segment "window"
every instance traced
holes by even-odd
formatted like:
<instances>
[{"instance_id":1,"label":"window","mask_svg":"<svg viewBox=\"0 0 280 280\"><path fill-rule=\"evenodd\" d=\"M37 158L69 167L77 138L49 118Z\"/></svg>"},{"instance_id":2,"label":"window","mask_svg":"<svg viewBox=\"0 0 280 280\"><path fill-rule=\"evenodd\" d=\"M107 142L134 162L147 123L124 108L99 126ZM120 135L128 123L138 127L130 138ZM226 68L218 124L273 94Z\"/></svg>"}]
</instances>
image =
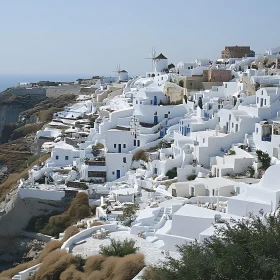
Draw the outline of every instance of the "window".
<instances>
[{"instance_id":1,"label":"window","mask_svg":"<svg viewBox=\"0 0 280 280\"><path fill-rule=\"evenodd\" d=\"M227 88L227 84L225 84L225 88Z\"/></svg>"},{"instance_id":2,"label":"window","mask_svg":"<svg viewBox=\"0 0 280 280\"><path fill-rule=\"evenodd\" d=\"M137 144L139 148L140 145L140 140L137 140Z\"/></svg>"},{"instance_id":3,"label":"window","mask_svg":"<svg viewBox=\"0 0 280 280\"><path fill-rule=\"evenodd\" d=\"M264 99L264 105L266 105L266 99Z\"/></svg>"},{"instance_id":4,"label":"window","mask_svg":"<svg viewBox=\"0 0 280 280\"><path fill-rule=\"evenodd\" d=\"M259 102L259 98L257 96L257 104Z\"/></svg>"},{"instance_id":5,"label":"window","mask_svg":"<svg viewBox=\"0 0 280 280\"><path fill-rule=\"evenodd\" d=\"M203 138L203 143L205 143L205 138Z\"/></svg>"},{"instance_id":6,"label":"window","mask_svg":"<svg viewBox=\"0 0 280 280\"><path fill-rule=\"evenodd\" d=\"M116 144L114 144L114 148L116 148Z\"/></svg>"},{"instance_id":7,"label":"window","mask_svg":"<svg viewBox=\"0 0 280 280\"><path fill-rule=\"evenodd\" d=\"M190 67L188 67L188 70L190 70Z\"/></svg>"},{"instance_id":8,"label":"window","mask_svg":"<svg viewBox=\"0 0 280 280\"><path fill-rule=\"evenodd\" d=\"M151 100L150 103L151 104L154 102Z\"/></svg>"},{"instance_id":9,"label":"window","mask_svg":"<svg viewBox=\"0 0 280 280\"><path fill-rule=\"evenodd\" d=\"M65 156L65 160L69 160L69 157L67 156Z\"/></svg>"},{"instance_id":10,"label":"window","mask_svg":"<svg viewBox=\"0 0 280 280\"><path fill-rule=\"evenodd\" d=\"M213 197L215 194L215 190L213 188L212 193Z\"/></svg>"},{"instance_id":11,"label":"window","mask_svg":"<svg viewBox=\"0 0 280 280\"><path fill-rule=\"evenodd\" d=\"M193 66L191 66L191 69L193 69Z\"/></svg>"},{"instance_id":12,"label":"window","mask_svg":"<svg viewBox=\"0 0 280 280\"><path fill-rule=\"evenodd\" d=\"M258 133L258 128L256 128L256 133Z\"/></svg>"},{"instance_id":13,"label":"window","mask_svg":"<svg viewBox=\"0 0 280 280\"><path fill-rule=\"evenodd\" d=\"M164 114L164 118L168 118L168 114Z\"/></svg>"},{"instance_id":14,"label":"window","mask_svg":"<svg viewBox=\"0 0 280 280\"><path fill-rule=\"evenodd\" d=\"M134 145L135 147L137 142L136 141L138 140L134 140Z\"/></svg>"},{"instance_id":15,"label":"window","mask_svg":"<svg viewBox=\"0 0 280 280\"><path fill-rule=\"evenodd\" d=\"M115 175L115 172L113 170L112 175Z\"/></svg>"},{"instance_id":16,"label":"window","mask_svg":"<svg viewBox=\"0 0 280 280\"><path fill-rule=\"evenodd\" d=\"M261 95L263 95L263 89L261 92Z\"/></svg>"},{"instance_id":17,"label":"window","mask_svg":"<svg viewBox=\"0 0 280 280\"><path fill-rule=\"evenodd\" d=\"M58 154L57 156L56 154L56 160L60 159L59 158Z\"/></svg>"},{"instance_id":18,"label":"window","mask_svg":"<svg viewBox=\"0 0 280 280\"><path fill-rule=\"evenodd\" d=\"M232 129L234 127L234 123L232 123Z\"/></svg>"},{"instance_id":19,"label":"window","mask_svg":"<svg viewBox=\"0 0 280 280\"><path fill-rule=\"evenodd\" d=\"M136 100L136 104L138 104L138 100Z\"/></svg>"},{"instance_id":20,"label":"window","mask_svg":"<svg viewBox=\"0 0 280 280\"><path fill-rule=\"evenodd\" d=\"M231 115L229 115L229 120L231 120Z\"/></svg>"},{"instance_id":21,"label":"window","mask_svg":"<svg viewBox=\"0 0 280 280\"><path fill-rule=\"evenodd\" d=\"M126 148L126 144L123 144L123 148Z\"/></svg>"},{"instance_id":22,"label":"window","mask_svg":"<svg viewBox=\"0 0 280 280\"><path fill-rule=\"evenodd\" d=\"M126 157L123 157L123 163L126 163Z\"/></svg>"}]
</instances>

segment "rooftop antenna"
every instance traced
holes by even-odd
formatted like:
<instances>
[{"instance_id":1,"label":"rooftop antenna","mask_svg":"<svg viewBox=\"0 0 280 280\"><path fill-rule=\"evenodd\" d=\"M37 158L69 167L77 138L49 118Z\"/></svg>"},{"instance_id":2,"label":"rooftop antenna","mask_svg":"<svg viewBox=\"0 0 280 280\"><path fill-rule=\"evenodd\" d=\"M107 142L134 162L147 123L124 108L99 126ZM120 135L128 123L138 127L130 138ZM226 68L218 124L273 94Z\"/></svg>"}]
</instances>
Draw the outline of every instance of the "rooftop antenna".
<instances>
[{"instance_id":1,"label":"rooftop antenna","mask_svg":"<svg viewBox=\"0 0 280 280\"><path fill-rule=\"evenodd\" d=\"M152 53L148 54L151 56L149 58L145 58L145 59L149 59L152 60L152 71L156 70L155 69L156 51L155 47L152 48Z\"/></svg>"}]
</instances>

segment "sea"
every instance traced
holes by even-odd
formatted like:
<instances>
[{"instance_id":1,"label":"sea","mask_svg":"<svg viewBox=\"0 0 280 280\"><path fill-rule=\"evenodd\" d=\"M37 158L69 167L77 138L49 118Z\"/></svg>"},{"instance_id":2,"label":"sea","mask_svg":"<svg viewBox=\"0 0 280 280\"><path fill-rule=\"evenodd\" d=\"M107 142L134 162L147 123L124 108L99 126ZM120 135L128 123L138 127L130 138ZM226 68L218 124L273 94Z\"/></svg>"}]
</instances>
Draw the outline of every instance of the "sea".
<instances>
[{"instance_id":1,"label":"sea","mask_svg":"<svg viewBox=\"0 0 280 280\"><path fill-rule=\"evenodd\" d=\"M79 78L89 78L95 75L93 74L87 75L72 74L66 75L68 74L61 75L55 74L32 74L34 75L28 74L0 74L0 92L1 92L10 87L16 86L18 83L25 82L34 82L45 81L66 82L74 82Z\"/></svg>"}]
</instances>

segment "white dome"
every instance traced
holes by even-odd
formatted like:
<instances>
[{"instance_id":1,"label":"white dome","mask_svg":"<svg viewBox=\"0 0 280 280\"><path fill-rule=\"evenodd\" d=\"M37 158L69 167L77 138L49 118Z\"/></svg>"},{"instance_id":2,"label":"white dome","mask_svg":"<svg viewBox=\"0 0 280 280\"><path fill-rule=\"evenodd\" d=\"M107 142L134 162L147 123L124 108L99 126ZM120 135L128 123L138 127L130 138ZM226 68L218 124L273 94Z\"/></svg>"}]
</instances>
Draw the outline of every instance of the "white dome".
<instances>
[{"instance_id":1,"label":"white dome","mask_svg":"<svg viewBox=\"0 0 280 280\"><path fill-rule=\"evenodd\" d=\"M276 191L276 190L280 190L280 184L277 177L280 172L280 164L276 165L274 165L268 168L265 173L260 182L261 186L264 188L270 189Z\"/></svg>"}]
</instances>

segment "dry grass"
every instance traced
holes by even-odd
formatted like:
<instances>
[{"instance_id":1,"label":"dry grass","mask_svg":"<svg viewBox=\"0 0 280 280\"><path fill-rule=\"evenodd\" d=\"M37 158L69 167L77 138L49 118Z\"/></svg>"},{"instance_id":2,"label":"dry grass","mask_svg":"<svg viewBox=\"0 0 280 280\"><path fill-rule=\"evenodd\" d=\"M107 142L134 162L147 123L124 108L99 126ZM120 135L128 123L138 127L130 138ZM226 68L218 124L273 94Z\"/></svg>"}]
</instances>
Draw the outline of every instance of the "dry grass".
<instances>
[{"instance_id":1,"label":"dry grass","mask_svg":"<svg viewBox=\"0 0 280 280\"><path fill-rule=\"evenodd\" d=\"M46 224L43 228L39 229L39 232L44 234L53 236L58 237L61 232L65 231L66 228L71 226L71 225L75 224L82 219L89 216L90 214L90 208L88 202L88 195L85 193L81 192L77 194L75 198L71 203L67 211L59 215L56 215L49 218L48 224Z\"/></svg>"},{"instance_id":2,"label":"dry grass","mask_svg":"<svg viewBox=\"0 0 280 280\"><path fill-rule=\"evenodd\" d=\"M37 124L28 124L19 128L15 129L13 132L12 137L11 135L11 140L15 140L37 132L38 131L43 128L44 123L39 123Z\"/></svg>"},{"instance_id":3,"label":"dry grass","mask_svg":"<svg viewBox=\"0 0 280 280\"><path fill-rule=\"evenodd\" d=\"M60 275L69 267L77 263L75 257L71 254L66 253L66 251L57 250L52 252L47 256L44 259L38 270L36 272L33 279L35 280L39 280L46 279L44 280L60 279Z\"/></svg>"},{"instance_id":4,"label":"dry grass","mask_svg":"<svg viewBox=\"0 0 280 280\"><path fill-rule=\"evenodd\" d=\"M92 221L94 222L90 222L90 227L103 225L105 223L98 221Z\"/></svg>"},{"instance_id":5,"label":"dry grass","mask_svg":"<svg viewBox=\"0 0 280 280\"><path fill-rule=\"evenodd\" d=\"M8 178L1 184L0 185L0 201L3 201L7 193L8 193L12 190L17 186L17 182L22 178L27 179L28 175L28 170L32 168L35 165L39 164L44 161L48 159L50 156L50 154L46 154L32 163L29 167L24 169L24 170L19 173L13 173L9 174Z\"/></svg>"},{"instance_id":6,"label":"dry grass","mask_svg":"<svg viewBox=\"0 0 280 280\"><path fill-rule=\"evenodd\" d=\"M94 255L96 256L92 256L88 257L84 268L85 274L89 275L90 274L94 271L99 270L101 270L102 266L102 263L105 261L106 257L102 255Z\"/></svg>"},{"instance_id":7,"label":"dry grass","mask_svg":"<svg viewBox=\"0 0 280 280\"><path fill-rule=\"evenodd\" d=\"M139 150L134 154L133 159L133 160L137 161L142 160L145 162L149 162L147 161L149 160L147 154L145 150L139 149L141 150Z\"/></svg>"},{"instance_id":8,"label":"dry grass","mask_svg":"<svg viewBox=\"0 0 280 280\"><path fill-rule=\"evenodd\" d=\"M62 240L61 241L61 242L65 242L67 240L72 236L78 233L79 233L79 229L78 228L74 226L71 226L67 228L64 235Z\"/></svg>"},{"instance_id":9,"label":"dry grass","mask_svg":"<svg viewBox=\"0 0 280 280\"><path fill-rule=\"evenodd\" d=\"M116 266L114 270L114 274L117 275L112 279L117 280L130 280L140 272L144 266L144 255L142 254L131 254L119 259Z\"/></svg>"}]
</instances>

